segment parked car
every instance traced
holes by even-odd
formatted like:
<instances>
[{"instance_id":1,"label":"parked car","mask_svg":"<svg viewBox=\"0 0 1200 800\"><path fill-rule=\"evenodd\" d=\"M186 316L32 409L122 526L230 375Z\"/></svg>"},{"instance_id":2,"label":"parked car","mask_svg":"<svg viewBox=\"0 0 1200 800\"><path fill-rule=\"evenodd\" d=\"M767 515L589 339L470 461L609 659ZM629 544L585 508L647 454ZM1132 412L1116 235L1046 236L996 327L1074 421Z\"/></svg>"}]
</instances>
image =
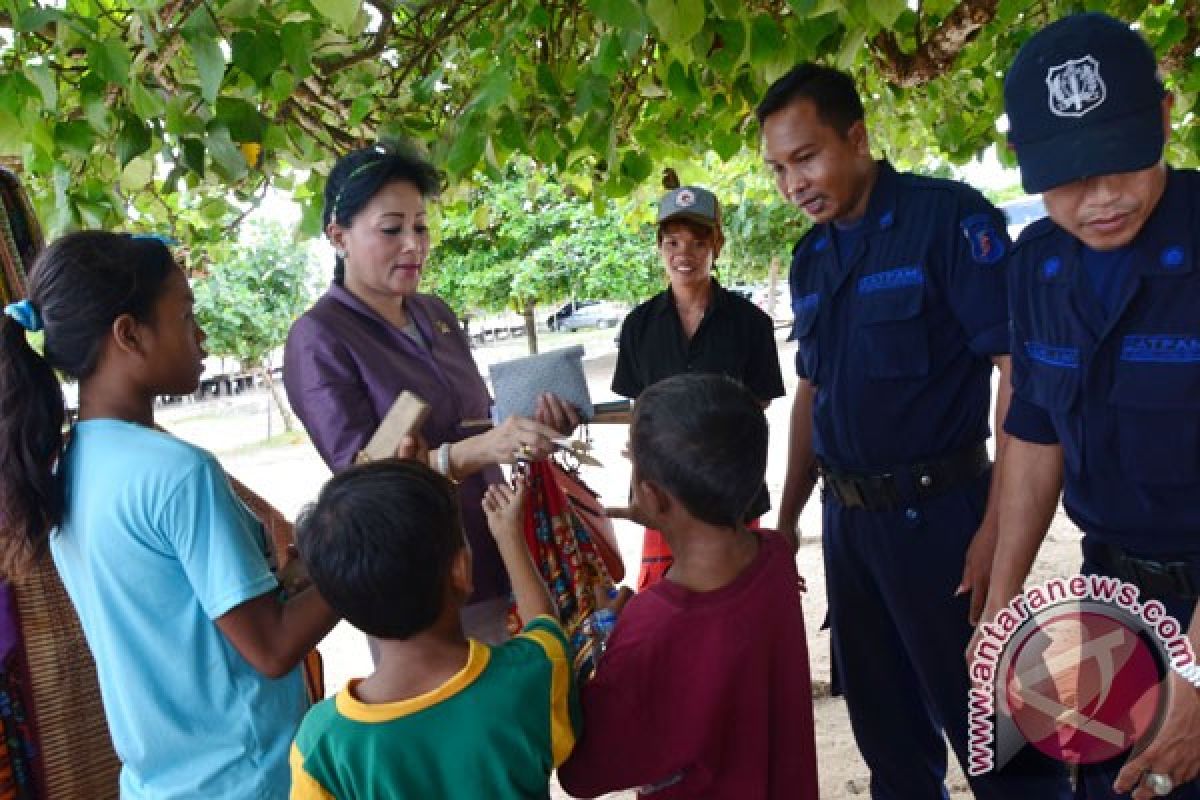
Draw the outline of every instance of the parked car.
<instances>
[{"instance_id":1,"label":"parked car","mask_svg":"<svg viewBox=\"0 0 1200 800\"><path fill-rule=\"evenodd\" d=\"M620 305L615 303L594 301L586 305L580 304L570 313L558 319L555 326L555 330L568 331L574 331L584 328L593 328L616 327L626 314L626 310Z\"/></svg>"},{"instance_id":2,"label":"parked car","mask_svg":"<svg viewBox=\"0 0 1200 800\"><path fill-rule=\"evenodd\" d=\"M1000 207L1005 214L1007 221L1007 230L1010 237L1013 241L1017 239L1023 229L1032 223L1046 216L1046 210L1041 197L1037 195L1023 197L1004 203Z\"/></svg>"},{"instance_id":3,"label":"parked car","mask_svg":"<svg viewBox=\"0 0 1200 800\"><path fill-rule=\"evenodd\" d=\"M547 327L551 330L557 330L558 324L562 319L575 313L580 309L598 304L601 301L593 300L568 301L548 317L546 321Z\"/></svg>"}]
</instances>

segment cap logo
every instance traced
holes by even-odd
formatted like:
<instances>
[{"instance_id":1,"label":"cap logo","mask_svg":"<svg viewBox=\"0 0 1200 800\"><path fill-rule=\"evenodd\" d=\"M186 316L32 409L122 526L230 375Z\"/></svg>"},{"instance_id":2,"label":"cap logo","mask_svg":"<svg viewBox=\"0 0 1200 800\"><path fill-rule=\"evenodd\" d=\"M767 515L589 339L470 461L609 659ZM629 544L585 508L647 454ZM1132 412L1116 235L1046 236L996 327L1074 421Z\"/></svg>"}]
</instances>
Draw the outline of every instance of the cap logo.
<instances>
[{"instance_id":1,"label":"cap logo","mask_svg":"<svg viewBox=\"0 0 1200 800\"><path fill-rule=\"evenodd\" d=\"M676 194L676 205L681 208L691 207L695 202L695 196L690 190L682 189Z\"/></svg>"},{"instance_id":2,"label":"cap logo","mask_svg":"<svg viewBox=\"0 0 1200 800\"><path fill-rule=\"evenodd\" d=\"M1058 117L1081 117L1100 106L1106 100L1106 86L1101 76L1098 62L1091 54L1079 59L1071 59L1048 70L1046 77L1049 107L1050 111Z\"/></svg>"}]
</instances>

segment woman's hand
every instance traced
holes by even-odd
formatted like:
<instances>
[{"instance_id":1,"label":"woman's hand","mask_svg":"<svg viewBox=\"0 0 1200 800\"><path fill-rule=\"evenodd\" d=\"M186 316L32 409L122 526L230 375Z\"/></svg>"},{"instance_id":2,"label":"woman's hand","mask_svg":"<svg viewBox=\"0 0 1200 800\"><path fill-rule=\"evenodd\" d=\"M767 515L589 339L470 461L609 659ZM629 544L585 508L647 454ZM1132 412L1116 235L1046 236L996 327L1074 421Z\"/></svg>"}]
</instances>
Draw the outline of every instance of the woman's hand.
<instances>
[{"instance_id":1,"label":"woman's hand","mask_svg":"<svg viewBox=\"0 0 1200 800\"><path fill-rule=\"evenodd\" d=\"M514 463L518 458L533 461L544 459L556 450L556 446L553 440L559 436L558 432L544 424L527 418L513 416L491 430L472 438L478 440L487 458L486 463Z\"/></svg>"},{"instance_id":2,"label":"woman's hand","mask_svg":"<svg viewBox=\"0 0 1200 800\"><path fill-rule=\"evenodd\" d=\"M577 409L552 393L543 393L538 398L534 420L553 429L563 435L569 435L578 427L581 421Z\"/></svg>"}]
</instances>

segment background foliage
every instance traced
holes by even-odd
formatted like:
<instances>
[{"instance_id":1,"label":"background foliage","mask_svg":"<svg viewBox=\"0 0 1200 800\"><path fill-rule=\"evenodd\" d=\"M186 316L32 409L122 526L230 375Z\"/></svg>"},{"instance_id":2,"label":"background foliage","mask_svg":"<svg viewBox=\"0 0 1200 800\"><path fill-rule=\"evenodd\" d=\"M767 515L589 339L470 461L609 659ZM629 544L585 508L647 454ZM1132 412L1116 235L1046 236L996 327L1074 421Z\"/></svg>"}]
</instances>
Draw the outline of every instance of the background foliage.
<instances>
[{"instance_id":1,"label":"background foliage","mask_svg":"<svg viewBox=\"0 0 1200 800\"><path fill-rule=\"evenodd\" d=\"M960 163L1000 137L1002 73L1021 41L1045 22L1071 11L1099 7L1137 22L1152 41L1177 95L1176 163L1196 163L1200 140L1194 107L1200 83L1200 13L1194 0L922 0L911 10L905 0L227 0L67 0L62 7L6 0L0 20L9 41L0 54L0 150L22 158L49 230L134 223L196 243L219 241L270 185L290 191L308 208L307 232L316 233L317 190L335 154L388 133L425 141L454 183L478 173L502 179L514 153L551 168L597 204L628 195L664 165L690 162L710 151L727 160L757 140L751 110L767 83L799 59L822 59L853 71L865 89L875 141L903 166L943 158Z\"/></svg>"}]
</instances>

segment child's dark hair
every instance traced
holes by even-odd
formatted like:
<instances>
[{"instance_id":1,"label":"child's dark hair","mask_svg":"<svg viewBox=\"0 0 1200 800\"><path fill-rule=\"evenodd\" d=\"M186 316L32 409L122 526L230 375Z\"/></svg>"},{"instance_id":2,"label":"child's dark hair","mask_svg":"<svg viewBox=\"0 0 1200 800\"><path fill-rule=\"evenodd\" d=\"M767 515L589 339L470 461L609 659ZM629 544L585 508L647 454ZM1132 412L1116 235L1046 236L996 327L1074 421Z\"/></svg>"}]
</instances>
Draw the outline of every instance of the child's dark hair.
<instances>
[{"instance_id":1,"label":"child's dark hair","mask_svg":"<svg viewBox=\"0 0 1200 800\"><path fill-rule=\"evenodd\" d=\"M820 119L844 137L855 122L864 119L864 110L857 89L851 76L834 68L810 62L799 64L771 84L755 111L760 128L768 117L797 101L808 100L812 102Z\"/></svg>"},{"instance_id":2,"label":"child's dark hair","mask_svg":"<svg viewBox=\"0 0 1200 800\"><path fill-rule=\"evenodd\" d=\"M342 156L332 169L326 182L324 193L323 228L334 222L346 227L351 225L354 218L383 187L395 182L405 182L413 185L424 199L436 196L441 189L441 178L436 168L403 142L389 141L378 145L353 151ZM342 257L337 257L334 275L334 282L340 284L344 281L345 267Z\"/></svg>"},{"instance_id":3,"label":"child's dark hair","mask_svg":"<svg viewBox=\"0 0 1200 800\"><path fill-rule=\"evenodd\" d=\"M639 479L650 480L675 496L695 518L713 525L735 526L740 523L762 484L766 469L768 432L766 419L758 400L738 382L726 376L713 374L682 374L654 384L637 398L630 435L632 455Z\"/></svg>"},{"instance_id":4,"label":"child's dark hair","mask_svg":"<svg viewBox=\"0 0 1200 800\"><path fill-rule=\"evenodd\" d=\"M29 274L29 301L44 325L43 356L29 345L26 328L8 315L0 315L0 576L20 578L45 551L50 531L62 521L64 502L61 477L55 471L63 446L64 398L55 370L81 382L92 376L115 319L126 313L141 321L149 321L166 279L176 267L169 249L159 240L98 231L72 233L55 241L39 256Z\"/></svg>"},{"instance_id":5,"label":"child's dark hair","mask_svg":"<svg viewBox=\"0 0 1200 800\"><path fill-rule=\"evenodd\" d=\"M303 511L296 525L296 545L313 581L326 601L353 626L374 637L403 640L430 627L442 612L448 575L455 555L465 546L457 493L449 480L418 461L389 459L349 468L334 477L324 485L315 503Z\"/></svg>"}]
</instances>

